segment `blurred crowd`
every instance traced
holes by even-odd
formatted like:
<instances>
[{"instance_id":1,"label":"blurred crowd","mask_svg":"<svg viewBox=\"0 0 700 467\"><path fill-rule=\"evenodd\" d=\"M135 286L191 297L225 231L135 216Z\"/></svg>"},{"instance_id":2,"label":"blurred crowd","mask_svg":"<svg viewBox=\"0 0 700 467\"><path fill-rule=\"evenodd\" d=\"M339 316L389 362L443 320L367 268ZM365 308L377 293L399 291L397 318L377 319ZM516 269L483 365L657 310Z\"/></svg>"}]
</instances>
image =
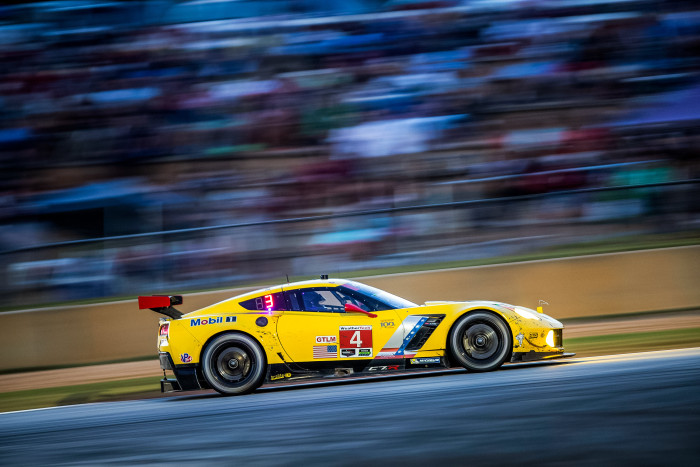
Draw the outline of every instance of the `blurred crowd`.
<instances>
[{"instance_id":1,"label":"blurred crowd","mask_svg":"<svg viewBox=\"0 0 700 467\"><path fill-rule=\"evenodd\" d=\"M0 8L0 165L0 252L4 292L17 304L165 290L232 286L248 280L510 254L522 249L628 234L698 229L697 185L545 197L518 202L519 197L587 188L663 183L698 178L700 101L700 4L690 1L598 0L458 1L228 1L222 0L109 2L88 0L6 4ZM505 202L407 211L390 209L506 197ZM94 243L65 243L104 236L120 238ZM383 213L342 217L351 212L379 210ZM180 234L148 235L181 228ZM287 221L321 215L326 219Z\"/></svg>"}]
</instances>

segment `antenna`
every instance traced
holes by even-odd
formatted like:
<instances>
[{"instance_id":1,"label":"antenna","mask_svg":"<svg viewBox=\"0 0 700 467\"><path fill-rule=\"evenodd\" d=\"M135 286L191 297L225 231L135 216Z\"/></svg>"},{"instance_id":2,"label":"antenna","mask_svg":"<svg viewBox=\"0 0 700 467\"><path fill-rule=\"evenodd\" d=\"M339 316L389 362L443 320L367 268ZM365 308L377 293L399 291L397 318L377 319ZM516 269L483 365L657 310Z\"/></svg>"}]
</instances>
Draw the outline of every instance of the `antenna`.
<instances>
[{"instance_id":1,"label":"antenna","mask_svg":"<svg viewBox=\"0 0 700 467\"><path fill-rule=\"evenodd\" d=\"M289 281L288 272L286 275L286 282L289 283Z\"/></svg>"}]
</instances>

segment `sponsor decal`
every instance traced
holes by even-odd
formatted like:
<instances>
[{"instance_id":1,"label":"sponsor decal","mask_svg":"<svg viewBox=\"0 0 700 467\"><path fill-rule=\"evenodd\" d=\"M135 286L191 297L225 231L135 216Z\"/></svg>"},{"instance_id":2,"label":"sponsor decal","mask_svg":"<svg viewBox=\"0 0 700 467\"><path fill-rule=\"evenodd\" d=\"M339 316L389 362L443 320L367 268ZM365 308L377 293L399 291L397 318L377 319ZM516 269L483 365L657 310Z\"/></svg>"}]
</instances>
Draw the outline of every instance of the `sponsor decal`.
<instances>
[{"instance_id":1,"label":"sponsor decal","mask_svg":"<svg viewBox=\"0 0 700 467\"><path fill-rule=\"evenodd\" d=\"M440 357L424 357L420 358L414 358L410 359L410 363L413 364L439 364L440 362Z\"/></svg>"},{"instance_id":2,"label":"sponsor decal","mask_svg":"<svg viewBox=\"0 0 700 467\"><path fill-rule=\"evenodd\" d=\"M373 366L368 368L368 371L379 371L398 370L400 367L400 365L386 365L382 366Z\"/></svg>"},{"instance_id":3,"label":"sponsor decal","mask_svg":"<svg viewBox=\"0 0 700 467\"><path fill-rule=\"evenodd\" d=\"M187 353L185 353L180 355L180 360L184 363L189 363L192 361L192 357Z\"/></svg>"},{"instance_id":4,"label":"sponsor decal","mask_svg":"<svg viewBox=\"0 0 700 467\"><path fill-rule=\"evenodd\" d=\"M168 340L164 338L160 340L160 345L161 347L169 345L168 344Z\"/></svg>"},{"instance_id":5,"label":"sponsor decal","mask_svg":"<svg viewBox=\"0 0 700 467\"><path fill-rule=\"evenodd\" d=\"M367 331L367 330L371 331L372 327L371 325L363 325L361 326L340 326L340 330L343 331L352 331L361 330Z\"/></svg>"},{"instance_id":6,"label":"sponsor decal","mask_svg":"<svg viewBox=\"0 0 700 467\"><path fill-rule=\"evenodd\" d=\"M395 326L395 321L392 319L388 319L390 320L381 320L380 323L381 327L384 328L394 328Z\"/></svg>"},{"instance_id":7,"label":"sponsor decal","mask_svg":"<svg viewBox=\"0 0 700 467\"><path fill-rule=\"evenodd\" d=\"M236 316L227 316L225 320L225 322L230 323L238 321Z\"/></svg>"},{"instance_id":8,"label":"sponsor decal","mask_svg":"<svg viewBox=\"0 0 700 467\"><path fill-rule=\"evenodd\" d=\"M354 357L356 356L357 349L341 349L341 357L345 358Z\"/></svg>"},{"instance_id":9,"label":"sponsor decal","mask_svg":"<svg viewBox=\"0 0 700 467\"><path fill-rule=\"evenodd\" d=\"M338 354L337 349L337 345L313 345L313 359L326 358L337 358Z\"/></svg>"},{"instance_id":10,"label":"sponsor decal","mask_svg":"<svg viewBox=\"0 0 700 467\"><path fill-rule=\"evenodd\" d=\"M211 317L207 318L200 318L190 319L190 325L191 327L203 325L215 324L219 324L223 323L223 317Z\"/></svg>"},{"instance_id":11,"label":"sponsor decal","mask_svg":"<svg viewBox=\"0 0 700 467\"><path fill-rule=\"evenodd\" d=\"M357 349L370 350L370 352L373 345L372 340L372 325L367 325L365 326L340 326L339 332L341 355L343 357L357 356ZM346 355L343 351L347 349L353 351L351 355L348 351Z\"/></svg>"},{"instance_id":12,"label":"sponsor decal","mask_svg":"<svg viewBox=\"0 0 700 467\"><path fill-rule=\"evenodd\" d=\"M372 348L360 348L362 349L358 349L357 352L358 357L372 357Z\"/></svg>"},{"instance_id":13,"label":"sponsor decal","mask_svg":"<svg viewBox=\"0 0 700 467\"><path fill-rule=\"evenodd\" d=\"M273 381L291 377L291 373L283 373L285 374L280 374L272 375L270 378L271 381Z\"/></svg>"},{"instance_id":14,"label":"sponsor decal","mask_svg":"<svg viewBox=\"0 0 700 467\"><path fill-rule=\"evenodd\" d=\"M521 331L516 337L516 338L518 341L518 347L522 347L523 345L523 341L525 336L524 336Z\"/></svg>"},{"instance_id":15,"label":"sponsor decal","mask_svg":"<svg viewBox=\"0 0 700 467\"><path fill-rule=\"evenodd\" d=\"M532 332L534 333L530 333L529 336L530 339L534 339L538 337L538 333L536 332Z\"/></svg>"},{"instance_id":16,"label":"sponsor decal","mask_svg":"<svg viewBox=\"0 0 700 467\"><path fill-rule=\"evenodd\" d=\"M378 354L377 358L398 359L409 358L415 356L416 351L405 351L406 348L418 331L428 319L428 316L412 315L406 318L396 330ZM404 331L408 331L405 336Z\"/></svg>"},{"instance_id":17,"label":"sponsor decal","mask_svg":"<svg viewBox=\"0 0 700 467\"><path fill-rule=\"evenodd\" d=\"M379 352L376 358L384 360L385 359L402 359L414 356L416 352L409 353L403 354L405 355L396 355L392 353L386 352L380 351L382 352Z\"/></svg>"},{"instance_id":18,"label":"sponsor decal","mask_svg":"<svg viewBox=\"0 0 700 467\"><path fill-rule=\"evenodd\" d=\"M316 342L317 344L321 344L323 343L328 344L337 343L337 337L335 336L316 336Z\"/></svg>"}]
</instances>

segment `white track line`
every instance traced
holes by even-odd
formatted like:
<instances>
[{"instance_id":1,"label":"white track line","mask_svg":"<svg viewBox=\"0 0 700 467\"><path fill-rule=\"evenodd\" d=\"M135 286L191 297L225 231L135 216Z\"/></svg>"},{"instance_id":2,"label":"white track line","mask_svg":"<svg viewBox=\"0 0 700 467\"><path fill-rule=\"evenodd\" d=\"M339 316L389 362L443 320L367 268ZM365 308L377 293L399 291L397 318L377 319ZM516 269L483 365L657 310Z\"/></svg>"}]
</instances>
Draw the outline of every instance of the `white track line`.
<instances>
[{"instance_id":1,"label":"white track line","mask_svg":"<svg viewBox=\"0 0 700 467\"><path fill-rule=\"evenodd\" d=\"M560 363L592 364L609 362L614 361L635 360L668 358L675 356L700 356L700 347L691 348L651 351L621 354L587 357L545 360L533 362L515 363L513 366L537 363L542 364L549 363L553 364ZM300 387L314 385L321 383L338 383L343 381L358 380L366 380L370 382L374 380L391 379L400 376L422 375L451 373L463 371L461 368L452 368L448 369L437 369L433 372L418 372L402 373L393 375L382 375L362 377L333 379L303 382L296 384L291 384L286 387ZM4 415L65 408L68 407L84 407L92 405L102 404L111 402L91 402L91 403L67 405L20 410L0 413L0 418ZM172 398L186 396L187 392L182 394L172 396ZM129 401L121 401L124 402L133 402L140 401L143 399L136 399ZM266 386L268 388L277 387L279 386Z\"/></svg>"}]
</instances>

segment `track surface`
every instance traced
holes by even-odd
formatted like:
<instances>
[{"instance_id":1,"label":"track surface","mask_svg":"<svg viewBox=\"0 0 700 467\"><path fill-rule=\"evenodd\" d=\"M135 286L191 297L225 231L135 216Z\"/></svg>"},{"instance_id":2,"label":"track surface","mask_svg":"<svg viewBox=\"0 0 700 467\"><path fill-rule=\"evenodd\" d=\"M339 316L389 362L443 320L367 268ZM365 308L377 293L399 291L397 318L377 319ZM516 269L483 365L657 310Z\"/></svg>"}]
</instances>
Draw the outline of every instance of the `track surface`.
<instances>
[{"instance_id":1,"label":"track surface","mask_svg":"<svg viewBox=\"0 0 700 467\"><path fill-rule=\"evenodd\" d=\"M382 465L458 464L469 465L697 465L700 454L700 348L609 357L584 358L543 364L511 366L493 373L477 374L455 371L424 377L407 377L296 389L289 386L263 389L249 396L225 398L213 394L85 405L0 414L0 465L71 465L168 463L243 465L289 464Z\"/></svg>"}]
</instances>

